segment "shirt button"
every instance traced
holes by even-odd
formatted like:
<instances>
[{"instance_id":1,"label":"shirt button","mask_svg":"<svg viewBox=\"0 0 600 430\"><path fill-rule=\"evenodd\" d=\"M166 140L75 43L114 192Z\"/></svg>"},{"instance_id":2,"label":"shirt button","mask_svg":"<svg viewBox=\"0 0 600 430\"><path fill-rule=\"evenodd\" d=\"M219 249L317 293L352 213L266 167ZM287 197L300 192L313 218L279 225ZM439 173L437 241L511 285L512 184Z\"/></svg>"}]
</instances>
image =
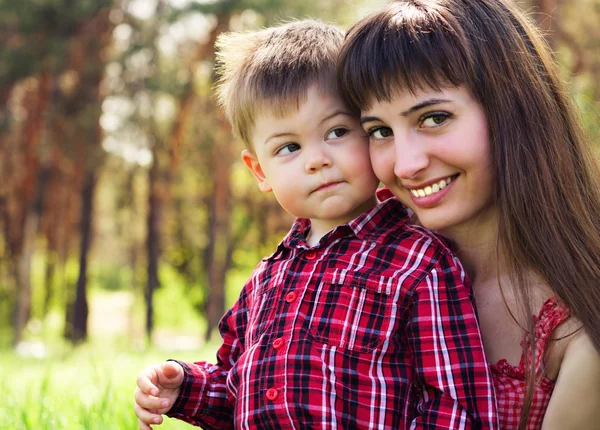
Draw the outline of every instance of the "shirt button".
<instances>
[{"instance_id":1,"label":"shirt button","mask_svg":"<svg viewBox=\"0 0 600 430\"><path fill-rule=\"evenodd\" d=\"M284 344L284 340L281 338L277 338L273 343L273 348L277 350L279 350Z\"/></svg>"},{"instance_id":2,"label":"shirt button","mask_svg":"<svg viewBox=\"0 0 600 430\"><path fill-rule=\"evenodd\" d=\"M304 254L306 259L309 260L314 260L316 257L316 252L311 250L309 250Z\"/></svg>"},{"instance_id":3,"label":"shirt button","mask_svg":"<svg viewBox=\"0 0 600 430\"><path fill-rule=\"evenodd\" d=\"M285 299L287 303L292 303L296 300L297 296L296 292L290 292L286 294Z\"/></svg>"},{"instance_id":4,"label":"shirt button","mask_svg":"<svg viewBox=\"0 0 600 430\"><path fill-rule=\"evenodd\" d=\"M278 395L278 390L274 388L271 388L267 390L266 395L267 399L271 401L273 401L277 399Z\"/></svg>"}]
</instances>

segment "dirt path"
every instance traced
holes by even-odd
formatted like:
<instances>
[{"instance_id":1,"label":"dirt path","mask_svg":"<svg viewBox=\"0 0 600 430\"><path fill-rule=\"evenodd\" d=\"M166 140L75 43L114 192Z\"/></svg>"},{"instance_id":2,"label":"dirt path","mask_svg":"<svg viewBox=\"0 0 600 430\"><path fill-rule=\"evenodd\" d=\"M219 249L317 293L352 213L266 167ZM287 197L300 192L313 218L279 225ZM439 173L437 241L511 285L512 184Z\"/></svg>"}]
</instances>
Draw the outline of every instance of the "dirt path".
<instances>
[{"instance_id":1,"label":"dirt path","mask_svg":"<svg viewBox=\"0 0 600 430\"><path fill-rule=\"evenodd\" d=\"M142 342L144 337L144 320L135 320L133 310L135 298L131 292L119 292L104 292L94 294L90 300L90 312L88 322L88 328L90 336L97 337L114 337L123 336L128 337L134 342ZM153 344L161 349L173 351L192 350L200 349L203 343L199 334L187 334L181 333L176 330L162 327L156 327L153 337ZM139 314L135 317L140 318Z\"/></svg>"}]
</instances>

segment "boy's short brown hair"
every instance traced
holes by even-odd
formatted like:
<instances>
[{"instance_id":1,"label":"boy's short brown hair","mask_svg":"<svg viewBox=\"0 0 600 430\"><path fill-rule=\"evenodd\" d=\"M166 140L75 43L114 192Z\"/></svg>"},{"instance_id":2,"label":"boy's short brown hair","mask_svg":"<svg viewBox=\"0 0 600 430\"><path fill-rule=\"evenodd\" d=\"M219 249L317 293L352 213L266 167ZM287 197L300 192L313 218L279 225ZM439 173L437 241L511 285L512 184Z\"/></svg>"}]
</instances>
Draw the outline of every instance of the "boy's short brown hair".
<instances>
[{"instance_id":1,"label":"boy's short brown hair","mask_svg":"<svg viewBox=\"0 0 600 430\"><path fill-rule=\"evenodd\" d=\"M320 90L327 93L337 92L336 62L344 37L344 32L340 28L314 20L304 20L288 23L280 26L252 32L222 34L217 40L217 71L219 78L216 89L219 102L223 108L236 136L242 139L248 149L252 149L250 138L252 128L258 115L265 110L282 117L294 109L298 109L300 102L305 98L308 87L316 84Z\"/></svg>"}]
</instances>

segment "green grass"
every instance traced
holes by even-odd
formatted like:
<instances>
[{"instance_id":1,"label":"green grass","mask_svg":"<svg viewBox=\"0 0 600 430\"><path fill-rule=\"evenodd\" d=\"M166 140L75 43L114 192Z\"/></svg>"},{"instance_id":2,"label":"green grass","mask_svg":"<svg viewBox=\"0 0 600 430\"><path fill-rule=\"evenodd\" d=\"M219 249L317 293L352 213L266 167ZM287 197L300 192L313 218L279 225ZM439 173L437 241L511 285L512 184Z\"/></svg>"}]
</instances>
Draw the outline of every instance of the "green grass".
<instances>
[{"instance_id":1,"label":"green grass","mask_svg":"<svg viewBox=\"0 0 600 430\"><path fill-rule=\"evenodd\" d=\"M171 352L153 350L142 352L113 346L105 347L100 341L94 344L52 351L49 358L40 359L19 357L14 351L0 351L0 401L0 430L8 429L13 430L29 429L44 430L48 429L87 430L137 429L137 422L133 409L133 395L139 371L150 364L170 358L176 358L188 361L208 360L213 362L217 345L206 345L199 351ZM163 425L154 428L167 430L182 429L193 429L190 425L174 419L166 419Z\"/></svg>"},{"instance_id":2,"label":"green grass","mask_svg":"<svg viewBox=\"0 0 600 430\"><path fill-rule=\"evenodd\" d=\"M64 292L58 288L49 314L42 318L43 301L45 297L43 286L43 261L39 258L33 260L32 281L33 298L32 309L33 317L25 330L24 337L29 342L44 342L49 350L46 358L41 359L21 357L9 347L13 332L0 323L0 430L34 429L39 430L92 430L137 429L137 420L133 411L133 394L138 373L146 366L172 358L188 361L214 361L217 344L202 345L199 350L168 352L167 347L180 348L203 344L195 337L204 334L206 323L189 301L190 292L172 269L161 270L162 287L155 292L155 342L163 348L146 350L143 346L145 308L140 291L135 292L127 281L130 274L111 275L111 268L105 269L100 280L92 277L89 288L90 315L88 319L89 343L76 348L69 347L62 338L65 315L64 306L58 306L64 298ZM241 270L230 276L227 293L228 303L234 302L250 271ZM162 425L154 428L162 430L189 430L195 428L175 419L166 419ZM65 267L65 279L73 281L78 274L75 262ZM8 320L9 307L0 302L0 320Z\"/></svg>"}]
</instances>

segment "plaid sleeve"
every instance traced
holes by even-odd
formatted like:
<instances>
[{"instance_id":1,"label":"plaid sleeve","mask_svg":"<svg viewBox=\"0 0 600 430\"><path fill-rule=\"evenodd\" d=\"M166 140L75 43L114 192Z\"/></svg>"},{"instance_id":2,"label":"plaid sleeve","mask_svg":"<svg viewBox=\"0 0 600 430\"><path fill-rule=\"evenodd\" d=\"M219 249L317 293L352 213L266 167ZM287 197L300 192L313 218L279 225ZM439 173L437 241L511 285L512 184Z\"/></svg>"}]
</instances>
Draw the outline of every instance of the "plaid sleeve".
<instances>
[{"instance_id":1,"label":"plaid sleeve","mask_svg":"<svg viewBox=\"0 0 600 430\"><path fill-rule=\"evenodd\" d=\"M415 374L415 391L417 407L417 415L410 428L417 429L443 428L448 429L499 429L492 381L484 352L472 296L464 271L458 259L445 252L430 272L420 280L413 289L412 300L412 314L408 327L410 347L413 351Z\"/></svg>"},{"instance_id":2,"label":"plaid sleeve","mask_svg":"<svg viewBox=\"0 0 600 430\"><path fill-rule=\"evenodd\" d=\"M228 398L227 381L229 372L244 350L244 331L247 324L247 293L250 283L245 286L236 303L223 317L220 322L219 328L223 341L217 353L217 365L204 362L186 363L177 361L184 368L184 378L179 396L171 409L166 415L206 429L234 429L234 406Z\"/></svg>"}]
</instances>

